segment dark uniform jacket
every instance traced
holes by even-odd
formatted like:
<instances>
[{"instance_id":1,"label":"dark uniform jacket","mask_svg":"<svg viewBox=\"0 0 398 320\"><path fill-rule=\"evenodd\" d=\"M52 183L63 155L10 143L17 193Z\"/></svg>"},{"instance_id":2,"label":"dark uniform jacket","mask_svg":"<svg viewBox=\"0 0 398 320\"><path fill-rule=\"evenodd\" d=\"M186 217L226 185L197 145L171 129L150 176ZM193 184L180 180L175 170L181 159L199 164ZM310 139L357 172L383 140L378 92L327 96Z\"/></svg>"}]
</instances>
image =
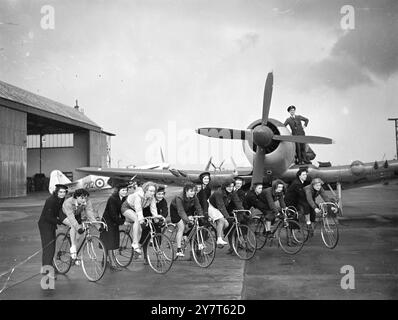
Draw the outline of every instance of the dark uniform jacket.
<instances>
[{"instance_id":1,"label":"dark uniform jacket","mask_svg":"<svg viewBox=\"0 0 398 320\"><path fill-rule=\"evenodd\" d=\"M229 218L229 212L233 209L239 210L243 210L244 209L242 203L237 194L234 190L230 193L226 193L228 192L224 189L220 189L216 191L210 196L209 200L210 204L221 212L225 218Z\"/></svg>"},{"instance_id":2,"label":"dark uniform jacket","mask_svg":"<svg viewBox=\"0 0 398 320\"><path fill-rule=\"evenodd\" d=\"M55 230L58 223L59 225L60 223L59 216L61 209L62 211L62 206L65 199L61 199L56 195L51 195L46 201L39 219L39 224L46 224L53 227Z\"/></svg>"},{"instance_id":3,"label":"dark uniform jacket","mask_svg":"<svg viewBox=\"0 0 398 320\"><path fill-rule=\"evenodd\" d=\"M161 201L157 201L156 203L157 209L158 214L163 216L165 219L168 215L168 206L167 202L165 198L164 197Z\"/></svg>"},{"instance_id":4,"label":"dark uniform jacket","mask_svg":"<svg viewBox=\"0 0 398 320\"><path fill-rule=\"evenodd\" d=\"M206 216L208 213L208 199L210 198L211 194L211 190L208 184L204 189L202 186L202 188L197 194L200 204Z\"/></svg>"},{"instance_id":5,"label":"dark uniform jacket","mask_svg":"<svg viewBox=\"0 0 398 320\"><path fill-rule=\"evenodd\" d=\"M318 206L315 201L315 199L319 196L323 197L322 198L325 202L329 202L331 200L327 195L324 189L321 187L322 188L318 191L315 190L312 185L307 185L309 186L304 187L304 191L306 196L306 199L308 203L312 209L318 208Z\"/></svg>"},{"instance_id":6,"label":"dark uniform jacket","mask_svg":"<svg viewBox=\"0 0 398 320\"><path fill-rule=\"evenodd\" d=\"M202 208L196 195L192 198L187 198L183 192L179 195L175 196L170 205L170 214L173 221L177 222L178 217L182 219L183 221L187 223L189 222L188 215L192 215L196 212L197 215L204 215Z\"/></svg>"},{"instance_id":7,"label":"dark uniform jacket","mask_svg":"<svg viewBox=\"0 0 398 320\"><path fill-rule=\"evenodd\" d=\"M285 202L287 206L293 206L297 207L300 203L300 205L305 205L307 202L305 193L303 188L309 184L310 182L307 180L302 183L299 178L296 178L287 189L285 197Z\"/></svg>"},{"instance_id":8,"label":"dark uniform jacket","mask_svg":"<svg viewBox=\"0 0 398 320\"><path fill-rule=\"evenodd\" d=\"M308 125L309 119L306 118L300 115L295 115L295 117L290 117L286 119L284 124L285 126L289 125L291 129L292 133L292 135L305 135L304 129L303 129L302 125L302 121L304 121L306 126Z\"/></svg>"},{"instance_id":9,"label":"dark uniform jacket","mask_svg":"<svg viewBox=\"0 0 398 320\"><path fill-rule=\"evenodd\" d=\"M277 212L278 214L278 209L275 204L276 201L279 201L280 207L285 209L286 205L284 200L284 196L283 192L279 194L275 192L275 188L273 187L269 187L262 191L262 192L259 196L261 202L265 202L266 203L267 211L271 211L276 214Z\"/></svg>"},{"instance_id":10,"label":"dark uniform jacket","mask_svg":"<svg viewBox=\"0 0 398 320\"><path fill-rule=\"evenodd\" d=\"M249 190L246 195L246 197L244 203L245 209L249 210L250 209L253 207L260 210L261 212L265 213L268 207L263 201L264 200L259 198L259 197L254 190Z\"/></svg>"},{"instance_id":11,"label":"dark uniform jacket","mask_svg":"<svg viewBox=\"0 0 398 320\"><path fill-rule=\"evenodd\" d=\"M113 193L108 199L102 218L102 220L107 224L108 230L100 233L100 238L104 243L107 250L114 250L119 248L119 225L122 225L125 221L125 217L122 215L121 210L122 203L126 200L127 196L121 199L118 193Z\"/></svg>"}]
</instances>

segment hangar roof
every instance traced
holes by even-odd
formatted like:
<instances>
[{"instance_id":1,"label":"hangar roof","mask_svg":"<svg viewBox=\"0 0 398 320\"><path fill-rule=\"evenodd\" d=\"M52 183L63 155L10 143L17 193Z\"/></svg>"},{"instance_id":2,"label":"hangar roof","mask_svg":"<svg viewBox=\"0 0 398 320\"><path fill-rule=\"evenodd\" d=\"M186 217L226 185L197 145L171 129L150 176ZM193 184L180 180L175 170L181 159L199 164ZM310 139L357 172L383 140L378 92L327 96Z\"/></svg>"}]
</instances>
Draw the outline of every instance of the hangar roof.
<instances>
[{"instance_id":1,"label":"hangar roof","mask_svg":"<svg viewBox=\"0 0 398 320\"><path fill-rule=\"evenodd\" d=\"M66 123L83 128L105 133L105 134L114 135L109 133L102 131L101 127L91 120L81 112L74 108L25 90L2 81L0 81L0 104L5 104L5 106L22 111Z\"/></svg>"}]
</instances>

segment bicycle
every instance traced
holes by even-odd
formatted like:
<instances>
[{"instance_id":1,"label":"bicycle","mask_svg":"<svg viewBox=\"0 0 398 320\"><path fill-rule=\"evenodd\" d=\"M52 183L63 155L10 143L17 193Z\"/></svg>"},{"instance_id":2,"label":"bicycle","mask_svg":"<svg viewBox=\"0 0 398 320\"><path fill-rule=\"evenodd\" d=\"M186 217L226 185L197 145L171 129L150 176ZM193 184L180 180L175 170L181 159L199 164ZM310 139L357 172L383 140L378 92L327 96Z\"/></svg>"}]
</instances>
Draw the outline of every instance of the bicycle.
<instances>
[{"instance_id":1,"label":"bicycle","mask_svg":"<svg viewBox=\"0 0 398 320\"><path fill-rule=\"evenodd\" d=\"M107 225L101 221L84 221L82 224L85 235L77 251L77 259L74 261L81 261L81 265L84 273L88 280L94 282L99 281L103 276L105 272L107 264L107 253L104 244L99 238L99 237L90 233L90 226L97 224L99 224L107 230ZM58 273L65 274L70 270L73 260L71 257L70 250L71 243L69 231L70 227L66 230L68 231L59 233L56 238L56 253L53 259L54 266Z\"/></svg>"},{"instance_id":2,"label":"bicycle","mask_svg":"<svg viewBox=\"0 0 398 320\"><path fill-rule=\"evenodd\" d=\"M161 217L154 217L144 217L144 221L147 226L149 226L150 230L143 242L144 246L144 257L153 270L158 273L166 273L171 267L174 255L173 247L167 236L161 233L156 232L153 220L165 218ZM119 249L112 251L116 262L120 267L129 267L134 256L134 251L132 247L132 239L130 233L132 228L132 224L129 224L125 230L119 230L119 236L120 240L119 245ZM149 248L150 255L148 255L148 250Z\"/></svg>"},{"instance_id":3,"label":"bicycle","mask_svg":"<svg viewBox=\"0 0 398 320\"><path fill-rule=\"evenodd\" d=\"M318 205L322 213L316 215L316 219L314 227L314 232L317 225L321 222L321 237L325 246L330 249L333 249L337 246L339 238L339 232L337 219L333 217L331 213L337 214L339 210L338 205L332 202L323 202ZM308 240L308 235L306 240Z\"/></svg>"},{"instance_id":4,"label":"bicycle","mask_svg":"<svg viewBox=\"0 0 398 320\"><path fill-rule=\"evenodd\" d=\"M181 245L182 252L185 252L190 242L191 245L191 251L195 262L199 267L206 268L210 266L214 260L216 252L215 240L212 234L207 228L203 226L199 226L199 219L205 217L201 215L193 215L193 226L190 231L186 239L182 238ZM164 233L169 234L169 236L175 249L174 261L179 257L176 254L177 245L176 238L178 229L176 225L170 222L165 229Z\"/></svg>"},{"instance_id":5,"label":"bicycle","mask_svg":"<svg viewBox=\"0 0 398 320\"><path fill-rule=\"evenodd\" d=\"M301 250L307 238L299 223L297 222L298 214L297 210L293 207L289 207L285 208L282 208L281 212L277 214L277 219L271 227L271 233L267 237L265 226L265 215L252 217L250 225L251 229L254 231L258 244L257 249L262 249L268 241L271 247L275 238L278 238L278 244L285 253L290 254L296 254Z\"/></svg>"},{"instance_id":6,"label":"bicycle","mask_svg":"<svg viewBox=\"0 0 398 320\"><path fill-rule=\"evenodd\" d=\"M173 246L169 238L165 234L156 232L153 220L155 219L159 219L159 217L144 217L144 222L145 220L147 226L149 226L150 230L143 242L144 246L144 254L145 258L150 266L155 272L163 274L169 271L173 263L174 251Z\"/></svg>"},{"instance_id":7,"label":"bicycle","mask_svg":"<svg viewBox=\"0 0 398 320\"><path fill-rule=\"evenodd\" d=\"M228 238L231 233L232 241L232 248L238 257L243 260L249 260L255 255L257 247L257 241L254 233L247 225L240 223L237 217L237 213L251 214L250 210L232 210L233 218L232 216L233 221L232 224L224 238Z\"/></svg>"}]
</instances>

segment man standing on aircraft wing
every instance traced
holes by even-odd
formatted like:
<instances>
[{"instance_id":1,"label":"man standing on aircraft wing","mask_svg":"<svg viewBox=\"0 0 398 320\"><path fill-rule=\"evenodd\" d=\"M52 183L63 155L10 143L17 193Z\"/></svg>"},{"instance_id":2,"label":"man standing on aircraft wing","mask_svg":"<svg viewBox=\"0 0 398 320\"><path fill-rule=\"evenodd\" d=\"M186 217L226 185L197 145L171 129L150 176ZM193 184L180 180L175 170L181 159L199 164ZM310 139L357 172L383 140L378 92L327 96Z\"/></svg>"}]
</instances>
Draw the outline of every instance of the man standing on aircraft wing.
<instances>
[{"instance_id":1,"label":"man standing on aircraft wing","mask_svg":"<svg viewBox=\"0 0 398 320\"><path fill-rule=\"evenodd\" d=\"M296 108L293 104L286 109L290 113L290 117L286 119L284 124L285 126L289 125L291 129L292 135L305 135L304 129L307 127L309 120L303 116L295 114ZM311 164L307 157L306 150L306 145L303 143L296 143L296 150L297 164ZM302 121L304 122L304 126L302 125Z\"/></svg>"}]
</instances>

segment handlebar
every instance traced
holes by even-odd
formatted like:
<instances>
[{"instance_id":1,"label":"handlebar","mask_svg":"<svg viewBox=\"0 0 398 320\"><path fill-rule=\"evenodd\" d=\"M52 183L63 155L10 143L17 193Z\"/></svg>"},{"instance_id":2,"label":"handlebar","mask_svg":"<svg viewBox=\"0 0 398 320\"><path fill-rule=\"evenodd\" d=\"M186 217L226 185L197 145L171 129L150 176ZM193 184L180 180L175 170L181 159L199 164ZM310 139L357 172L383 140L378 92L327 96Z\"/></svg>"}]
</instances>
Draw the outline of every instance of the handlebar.
<instances>
[{"instance_id":1,"label":"handlebar","mask_svg":"<svg viewBox=\"0 0 398 320\"><path fill-rule=\"evenodd\" d=\"M248 213L246 214L251 215L251 211L249 210L241 209L243 210L233 210L232 212L236 214L239 213Z\"/></svg>"},{"instance_id":2,"label":"handlebar","mask_svg":"<svg viewBox=\"0 0 398 320\"><path fill-rule=\"evenodd\" d=\"M84 221L82 222L83 228L84 230L89 229L87 228L91 225L99 224L103 227L104 227L105 230L108 230L108 228L107 224L102 221Z\"/></svg>"}]
</instances>

